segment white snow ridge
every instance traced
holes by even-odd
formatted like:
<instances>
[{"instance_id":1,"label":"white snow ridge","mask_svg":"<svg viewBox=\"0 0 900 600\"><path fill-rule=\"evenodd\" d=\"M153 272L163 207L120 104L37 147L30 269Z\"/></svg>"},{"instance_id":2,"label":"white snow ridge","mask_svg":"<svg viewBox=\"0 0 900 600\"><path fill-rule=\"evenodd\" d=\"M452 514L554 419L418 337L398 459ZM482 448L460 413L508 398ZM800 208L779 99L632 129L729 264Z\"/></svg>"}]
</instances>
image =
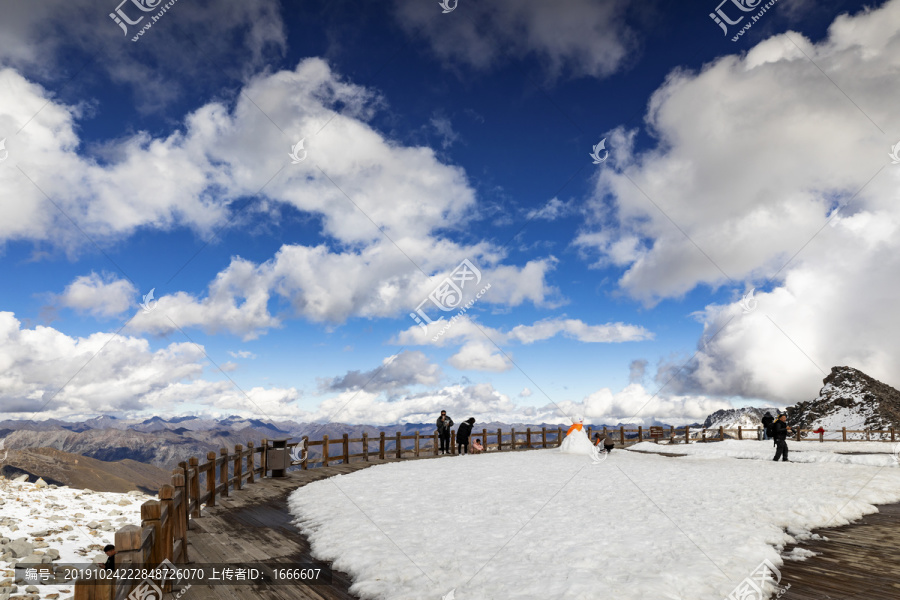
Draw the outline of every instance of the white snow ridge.
<instances>
[{"instance_id":1,"label":"white snow ridge","mask_svg":"<svg viewBox=\"0 0 900 600\"><path fill-rule=\"evenodd\" d=\"M722 600L765 560L782 567L782 548L806 537L816 528L841 525L876 511L875 504L900 502L900 468L885 465L891 454L852 457L865 464L848 464L817 442L802 443L818 450L804 463L773 463L771 442L750 441L689 446L721 449L719 455L705 450L701 455L670 458L649 453L614 450L604 462L595 465L587 456L562 453L554 449L481 455L380 465L306 485L290 495L289 505L318 559L333 560L335 568L348 572L356 582L350 590L364 599L415 600L444 598L452 589L455 600L521 599ZM647 443L640 450L669 451L670 447ZM791 483L771 492L776 475ZM728 457L728 451L745 453L750 460ZM790 559L807 558L803 551L794 551ZM791 454L797 462L807 451Z\"/></svg>"}]
</instances>

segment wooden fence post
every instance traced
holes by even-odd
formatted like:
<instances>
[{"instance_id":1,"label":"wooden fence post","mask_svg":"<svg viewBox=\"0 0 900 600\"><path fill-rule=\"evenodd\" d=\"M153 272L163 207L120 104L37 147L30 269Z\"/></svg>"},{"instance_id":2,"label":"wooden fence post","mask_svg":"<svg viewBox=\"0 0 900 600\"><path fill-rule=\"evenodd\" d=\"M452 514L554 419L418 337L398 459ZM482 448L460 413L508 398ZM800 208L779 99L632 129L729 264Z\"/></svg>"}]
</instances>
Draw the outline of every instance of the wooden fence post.
<instances>
[{"instance_id":1,"label":"wooden fence post","mask_svg":"<svg viewBox=\"0 0 900 600\"><path fill-rule=\"evenodd\" d=\"M306 458L301 465L301 470L308 470L309 466L310 447L309 440L308 436L303 436L301 440L303 445L303 451L300 456L305 456Z\"/></svg>"},{"instance_id":2,"label":"wooden fence post","mask_svg":"<svg viewBox=\"0 0 900 600\"><path fill-rule=\"evenodd\" d=\"M418 458L420 454L420 438L419 433L420 432L416 431L414 437L414 455L417 459Z\"/></svg>"},{"instance_id":3,"label":"wooden fence post","mask_svg":"<svg viewBox=\"0 0 900 600\"><path fill-rule=\"evenodd\" d=\"M624 427L620 425L620 441L623 448L625 447L625 438Z\"/></svg>"},{"instance_id":4,"label":"wooden fence post","mask_svg":"<svg viewBox=\"0 0 900 600\"><path fill-rule=\"evenodd\" d=\"M248 478L247 483L254 483L255 457L255 449L253 441L248 441L247 445L248 451L247 462Z\"/></svg>"},{"instance_id":5,"label":"wooden fence post","mask_svg":"<svg viewBox=\"0 0 900 600\"><path fill-rule=\"evenodd\" d=\"M846 427L843 427L842 430L842 441L845 442L847 441Z\"/></svg>"},{"instance_id":6,"label":"wooden fence post","mask_svg":"<svg viewBox=\"0 0 900 600\"><path fill-rule=\"evenodd\" d=\"M267 477L267 460L268 442L267 438L262 438L261 442L260 451L260 478L264 478Z\"/></svg>"},{"instance_id":7,"label":"wooden fence post","mask_svg":"<svg viewBox=\"0 0 900 600\"><path fill-rule=\"evenodd\" d=\"M542 448L547 448L546 429L546 427L542 427L542 433L541 431L542 439Z\"/></svg>"},{"instance_id":8,"label":"wooden fence post","mask_svg":"<svg viewBox=\"0 0 900 600\"><path fill-rule=\"evenodd\" d=\"M639 443L643 441L643 429L641 425L639 425L638 428L638 441Z\"/></svg>"},{"instance_id":9,"label":"wooden fence post","mask_svg":"<svg viewBox=\"0 0 900 600\"><path fill-rule=\"evenodd\" d=\"M159 565L162 559L162 546L160 522L161 506L159 501L151 500L143 503L140 508L142 525L141 526L142 530L147 527L153 528L153 542L150 547L150 554L147 561L149 565L154 566Z\"/></svg>"},{"instance_id":10,"label":"wooden fence post","mask_svg":"<svg viewBox=\"0 0 900 600\"><path fill-rule=\"evenodd\" d=\"M529 451L532 447L531 438L531 430L529 426L526 431L526 444Z\"/></svg>"},{"instance_id":11,"label":"wooden fence post","mask_svg":"<svg viewBox=\"0 0 900 600\"><path fill-rule=\"evenodd\" d=\"M686 425L685 428L685 444L689 444L690 442L690 427Z\"/></svg>"},{"instance_id":12,"label":"wooden fence post","mask_svg":"<svg viewBox=\"0 0 900 600\"><path fill-rule=\"evenodd\" d=\"M451 455L455 455L457 446L456 443L456 433L455 431L451 431L451 447L450 451Z\"/></svg>"},{"instance_id":13,"label":"wooden fence post","mask_svg":"<svg viewBox=\"0 0 900 600\"><path fill-rule=\"evenodd\" d=\"M221 461L220 470L220 476L223 486L222 497L229 497L229 476L228 478L229 469L228 452L226 448L221 448L219 452Z\"/></svg>"},{"instance_id":14,"label":"wooden fence post","mask_svg":"<svg viewBox=\"0 0 900 600\"><path fill-rule=\"evenodd\" d=\"M172 562L173 556L173 525L175 518L173 507L173 499L174 489L172 485L165 484L160 487L158 494L161 507L161 515L165 509L166 517L165 522L161 522L161 532L162 550L161 559L167 559Z\"/></svg>"},{"instance_id":15,"label":"wooden fence post","mask_svg":"<svg viewBox=\"0 0 900 600\"><path fill-rule=\"evenodd\" d=\"M141 548L142 536L141 526L133 525L125 525L115 532L114 539L114 544L116 548L116 564L118 568L129 568L142 569L144 562ZM113 598L115 593L115 584L108 586L109 596L103 596L104 589L99 585L75 586L75 597L79 599L79 590L85 590L88 592L82 597L86 600L90 598L102 598L106 597Z\"/></svg>"},{"instance_id":16,"label":"wooden fence post","mask_svg":"<svg viewBox=\"0 0 900 600\"><path fill-rule=\"evenodd\" d=\"M369 459L368 454L368 436L367 432L363 432L362 436L363 444L363 460L367 463Z\"/></svg>"},{"instance_id":17,"label":"wooden fence post","mask_svg":"<svg viewBox=\"0 0 900 600\"><path fill-rule=\"evenodd\" d=\"M488 451L488 433L487 429L483 429L482 440L485 453L486 452Z\"/></svg>"},{"instance_id":18,"label":"wooden fence post","mask_svg":"<svg viewBox=\"0 0 900 600\"><path fill-rule=\"evenodd\" d=\"M243 445L237 444L235 447L234 463L233 467L235 480L234 487L235 491L238 491L242 489L243 470L242 463L242 459Z\"/></svg>"},{"instance_id":19,"label":"wooden fence post","mask_svg":"<svg viewBox=\"0 0 900 600\"><path fill-rule=\"evenodd\" d=\"M439 437L436 429L433 436L433 451L435 456L438 456L439 452Z\"/></svg>"},{"instance_id":20,"label":"wooden fence post","mask_svg":"<svg viewBox=\"0 0 900 600\"><path fill-rule=\"evenodd\" d=\"M557 428L557 432L556 445L557 447L561 446L561 445L563 438L563 433L561 428Z\"/></svg>"},{"instance_id":21,"label":"wooden fence post","mask_svg":"<svg viewBox=\"0 0 900 600\"><path fill-rule=\"evenodd\" d=\"M349 437L347 433L344 433L342 439L342 445L343 455L342 459L344 464L349 464L350 460L349 459Z\"/></svg>"},{"instance_id":22,"label":"wooden fence post","mask_svg":"<svg viewBox=\"0 0 900 600\"><path fill-rule=\"evenodd\" d=\"M329 459L329 440L327 434L323 435L322 444L323 450L322 457L322 461L323 467L328 467Z\"/></svg>"},{"instance_id":23,"label":"wooden fence post","mask_svg":"<svg viewBox=\"0 0 900 600\"><path fill-rule=\"evenodd\" d=\"M742 433L742 428L739 424L738 429L738 438L739 440L743 440Z\"/></svg>"},{"instance_id":24,"label":"wooden fence post","mask_svg":"<svg viewBox=\"0 0 900 600\"><path fill-rule=\"evenodd\" d=\"M822 430L819 434L819 439L820 443L823 443L824 441L824 430Z\"/></svg>"},{"instance_id":25,"label":"wooden fence post","mask_svg":"<svg viewBox=\"0 0 900 600\"><path fill-rule=\"evenodd\" d=\"M199 474L199 460L196 456L189 459L189 467L192 472L190 479L190 495L192 502L196 501L196 505L192 511L191 517L194 518L200 517L200 513Z\"/></svg>"},{"instance_id":26,"label":"wooden fence post","mask_svg":"<svg viewBox=\"0 0 900 600\"><path fill-rule=\"evenodd\" d=\"M516 450L516 438L515 429L511 427L511 450Z\"/></svg>"},{"instance_id":27,"label":"wooden fence post","mask_svg":"<svg viewBox=\"0 0 900 600\"><path fill-rule=\"evenodd\" d=\"M725 427L721 426L719 428L719 435L720 441L724 441L725 439L724 428Z\"/></svg>"},{"instance_id":28,"label":"wooden fence post","mask_svg":"<svg viewBox=\"0 0 900 600\"><path fill-rule=\"evenodd\" d=\"M216 453L211 451L207 453L207 461L211 464L207 476L207 490L209 493L209 498L207 502L207 506L215 506L216 484L216 477L217 471L216 466Z\"/></svg>"},{"instance_id":29,"label":"wooden fence post","mask_svg":"<svg viewBox=\"0 0 900 600\"><path fill-rule=\"evenodd\" d=\"M891 442L893 442L895 441L895 429L893 426L890 428Z\"/></svg>"},{"instance_id":30,"label":"wooden fence post","mask_svg":"<svg viewBox=\"0 0 900 600\"><path fill-rule=\"evenodd\" d=\"M182 540L182 552L180 562L184 563L188 562L187 553L187 532L188 528L187 513L187 504L188 500L186 480L183 469L177 469L173 472L172 479L172 485L175 491L172 498L174 499L176 495L180 495L180 505L174 510L173 519L173 537Z\"/></svg>"},{"instance_id":31,"label":"wooden fence post","mask_svg":"<svg viewBox=\"0 0 900 600\"><path fill-rule=\"evenodd\" d=\"M397 432L396 437L396 459L402 459L402 437L401 432Z\"/></svg>"},{"instance_id":32,"label":"wooden fence post","mask_svg":"<svg viewBox=\"0 0 900 600\"><path fill-rule=\"evenodd\" d=\"M386 442L385 437L385 432L381 431L380 436L379 459L384 460L385 458L385 446Z\"/></svg>"},{"instance_id":33,"label":"wooden fence post","mask_svg":"<svg viewBox=\"0 0 900 600\"><path fill-rule=\"evenodd\" d=\"M798 426L796 436L796 441L799 442L801 441L801 431L802 431Z\"/></svg>"}]
</instances>

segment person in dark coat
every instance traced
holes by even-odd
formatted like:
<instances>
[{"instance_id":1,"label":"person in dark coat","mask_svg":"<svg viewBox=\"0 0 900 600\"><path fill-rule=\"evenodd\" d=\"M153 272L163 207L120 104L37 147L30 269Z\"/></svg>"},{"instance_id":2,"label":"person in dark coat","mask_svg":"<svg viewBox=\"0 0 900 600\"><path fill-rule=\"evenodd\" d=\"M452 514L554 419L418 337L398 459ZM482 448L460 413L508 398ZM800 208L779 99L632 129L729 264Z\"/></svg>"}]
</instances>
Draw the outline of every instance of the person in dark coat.
<instances>
[{"instance_id":1,"label":"person in dark coat","mask_svg":"<svg viewBox=\"0 0 900 600\"><path fill-rule=\"evenodd\" d=\"M469 440L475 420L474 418L470 418L459 426L456 436L457 447L458 455L467 454Z\"/></svg>"},{"instance_id":2,"label":"person in dark coat","mask_svg":"<svg viewBox=\"0 0 900 600\"><path fill-rule=\"evenodd\" d=\"M447 415L446 410L442 410L441 413L436 422L437 430L440 442L440 453L443 454L451 452L450 444L451 428L455 422Z\"/></svg>"},{"instance_id":3,"label":"person in dark coat","mask_svg":"<svg viewBox=\"0 0 900 600\"><path fill-rule=\"evenodd\" d=\"M109 544L104 547L104 552L108 557L105 563L104 567L106 570L115 571L115 560L116 550L114 545Z\"/></svg>"},{"instance_id":4,"label":"person in dark coat","mask_svg":"<svg viewBox=\"0 0 900 600\"><path fill-rule=\"evenodd\" d=\"M773 460L778 461L780 457L784 462L788 462L788 447L786 441L787 433L793 430L786 424L786 414L781 414L772 426L773 432L773 436L777 450Z\"/></svg>"},{"instance_id":5,"label":"person in dark coat","mask_svg":"<svg viewBox=\"0 0 900 600\"><path fill-rule=\"evenodd\" d=\"M762 419L763 433L763 440L772 439L772 426L775 420L770 412L766 412Z\"/></svg>"}]
</instances>

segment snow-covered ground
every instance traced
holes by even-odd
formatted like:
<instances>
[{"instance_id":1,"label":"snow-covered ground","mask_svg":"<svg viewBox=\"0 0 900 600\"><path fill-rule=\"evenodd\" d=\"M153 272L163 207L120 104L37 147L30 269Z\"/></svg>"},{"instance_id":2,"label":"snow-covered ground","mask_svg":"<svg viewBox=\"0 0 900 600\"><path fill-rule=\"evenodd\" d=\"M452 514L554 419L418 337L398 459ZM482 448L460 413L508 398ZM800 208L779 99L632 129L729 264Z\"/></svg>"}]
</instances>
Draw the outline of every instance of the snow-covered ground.
<instances>
[{"instance_id":1,"label":"snow-covered ground","mask_svg":"<svg viewBox=\"0 0 900 600\"><path fill-rule=\"evenodd\" d=\"M894 445L884 442L831 442L805 441L799 442L788 440L789 460L798 463L820 463L827 462L885 467L900 467L900 443ZM722 442L706 443L696 443L688 445L667 445L644 442L628 447L632 451L686 455L703 458L719 458L723 457L765 460L774 458L775 450L772 441L740 440L727 440Z\"/></svg>"},{"instance_id":2,"label":"snow-covered ground","mask_svg":"<svg viewBox=\"0 0 900 600\"><path fill-rule=\"evenodd\" d=\"M140 505L151 498L139 492L122 493L106 493L12 481L0 478L0 598L4 598L4 594L12 592L12 597L31 598L47 600L72 598L73 591L72 585L37 585L32 588L26 583L14 581L14 563L36 563L49 556L53 563L85 565L101 558L105 561L102 549L106 544L113 543L115 531L122 526L130 524L140 525ZM32 596L25 596L26 592L33 592Z\"/></svg>"},{"instance_id":3,"label":"snow-covered ground","mask_svg":"<svg viewBox=\"0 0 900 600\"><path fill-rule=\"evenodd\" d=\"M729 442L678 447L702 455L671 458L644 452L616 451L597 465L585 456L560 454L556 449L468 456L381 465L306 485L290 495L290 506L318 559L333 560L335 567L353 575L353 591L366 599L591 599L642 600L647 599L722 600L765 559L782 566L781 550L788 544L808 538L812 529L845 524L877 510L874 505L900 501L900 468L881 459L877 466L841 463L839 455L800 463L801 452L793 453L794 463L772 463L770 442ZM757 460L739 460L725 455L731 447ZM635 448L668 451L678 448L646 443ZM850 446L861 451L863 444L835 444L843 450ZM803 548L790 558L803 559ZM892 460L889 454L873 458Z\"/></svg>"}]
</instances>

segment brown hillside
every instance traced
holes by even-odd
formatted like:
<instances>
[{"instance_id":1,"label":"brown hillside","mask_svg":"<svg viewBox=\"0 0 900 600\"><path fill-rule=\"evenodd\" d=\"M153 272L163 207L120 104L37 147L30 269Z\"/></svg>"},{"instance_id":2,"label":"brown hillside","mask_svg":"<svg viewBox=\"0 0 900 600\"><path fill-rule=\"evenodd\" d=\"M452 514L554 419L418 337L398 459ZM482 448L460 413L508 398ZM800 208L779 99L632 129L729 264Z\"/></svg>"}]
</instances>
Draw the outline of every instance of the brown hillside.
<instances>
[{"instance_id":1,"label":"brown hillside","mask_svg":"<svg viewBox=\"0 0 900 600\"><path fill-rule=\"evenodd\" d=\"M160 485L170 482L170 473L155 466L141 463L128 459L112 462L106 462L46 447L11 450L4 460L5 450L0 451L0 473L9 479L27 473L31 482L41 477L48 483L103 492L124 492L139 490L155 495Z\"/></svg>"}]
</instances>

